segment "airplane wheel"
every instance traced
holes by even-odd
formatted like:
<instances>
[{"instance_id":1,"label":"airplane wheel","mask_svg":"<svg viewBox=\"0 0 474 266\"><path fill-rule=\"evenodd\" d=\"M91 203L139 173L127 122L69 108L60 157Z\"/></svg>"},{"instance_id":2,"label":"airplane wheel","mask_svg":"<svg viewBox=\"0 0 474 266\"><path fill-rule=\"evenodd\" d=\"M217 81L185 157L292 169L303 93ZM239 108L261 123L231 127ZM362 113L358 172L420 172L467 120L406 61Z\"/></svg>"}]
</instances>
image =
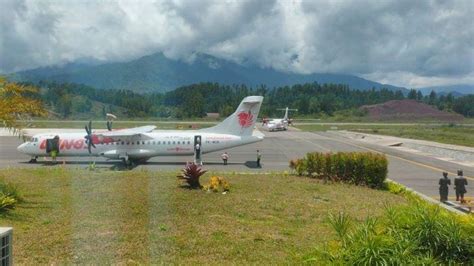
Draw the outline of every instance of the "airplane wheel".
<instances>
[{"instance_id":1,"label":"airplane wheel","mask_svg":"<svg viewBox=\"0 0 474 266\"><path fill-rule=\"evenodd\" d=\"M123 158L122 161L125 166L131 166L132 163L131 160Z\"/></svg>"}]
</instances>

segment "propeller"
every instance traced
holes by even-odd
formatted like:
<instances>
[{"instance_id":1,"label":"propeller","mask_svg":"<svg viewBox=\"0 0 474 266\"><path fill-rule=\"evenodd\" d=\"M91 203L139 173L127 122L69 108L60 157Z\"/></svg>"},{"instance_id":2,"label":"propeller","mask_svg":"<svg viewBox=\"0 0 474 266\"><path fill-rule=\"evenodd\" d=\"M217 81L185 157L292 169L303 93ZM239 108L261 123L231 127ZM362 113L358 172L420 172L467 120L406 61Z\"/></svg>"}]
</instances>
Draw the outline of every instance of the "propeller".
<instances>
[{"instance_id":1,"label":"propeller","mask_svg":"<svg viewBox=\"0 0 474 266\"><path fill-rule=\"evenodd\" d=\"M83 137L86 139L86 143L88 144L88 150L90 154L91 152L91 146L95 148L97 147L93 144L92 133L92 123L93 122L89 121L89 126L86 125L85 128L87 135Z\"/></svg>"}]
</instances>

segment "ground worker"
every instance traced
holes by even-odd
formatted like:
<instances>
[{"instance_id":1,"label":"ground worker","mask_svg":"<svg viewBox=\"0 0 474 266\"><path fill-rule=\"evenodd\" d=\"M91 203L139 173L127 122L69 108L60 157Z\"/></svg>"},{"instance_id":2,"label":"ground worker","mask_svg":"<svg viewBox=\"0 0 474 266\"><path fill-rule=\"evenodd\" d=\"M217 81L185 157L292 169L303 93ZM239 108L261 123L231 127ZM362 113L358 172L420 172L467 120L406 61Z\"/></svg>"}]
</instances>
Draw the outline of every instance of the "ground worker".
<instances>
[{"instance_id":1,"label":"ground worker","mask_svg":"<svg viewBox=\"0 0 474 266\"><path fill-rule=\"evenodd\" d=\"M457 176L454 181L454 183L455 187L454 187L456 194L456 201L461 201L459 202L464 203L464 195L467 191L465 186L468 185L467 179L463 176L463 172L462 170L458 170L457 172Z\"/></svg>"},{"instance_id":2,"label":"ground worker","mask_svg":"<svg viewBox=\"0 0 474 266\"><path fill-rule=\"evenodd\" d=\"M261 158L261 154L259 150L257 150L257 167L261 167L261 162L260 164Z\"/></svg>"},{"instance_id":3,"label":"ground worker","mask_svg":"<svg viewBox=\"0 0 474 266\"><path fill-rule=\"evenodd\" d=\"M451 182L449 178L448 179L448 174L447 172L443 172L443 178L442 176L439 180L439 187L440 201L443 202L444 202L448 200L448 195L449 191L448 186L451 185Z\"/></svg>"},{"instance_id":4,"label":"ground worker","mask_svg":"<svg viewBox=\"0 0 474 266\"><path fill-rule=\"evenodd\" d=\"M202 165L201 156L201 141L200 137L197 137L195 141L195 145L194 150L195 148L195 156L194 160L196 164L198 164Z\"/></svg>"},{"instance_id":5,"label":"ground worker","mask_svg":"<svg viewBox=\"0 0 474 266\"><path fill-rule=\"evenodd\" d=\"M223 159L223 164L226 165L227 165L227 162L230 156L229 155L227 152L225 152L221 155L222 161Z\"/></svg>"}]
</instances>

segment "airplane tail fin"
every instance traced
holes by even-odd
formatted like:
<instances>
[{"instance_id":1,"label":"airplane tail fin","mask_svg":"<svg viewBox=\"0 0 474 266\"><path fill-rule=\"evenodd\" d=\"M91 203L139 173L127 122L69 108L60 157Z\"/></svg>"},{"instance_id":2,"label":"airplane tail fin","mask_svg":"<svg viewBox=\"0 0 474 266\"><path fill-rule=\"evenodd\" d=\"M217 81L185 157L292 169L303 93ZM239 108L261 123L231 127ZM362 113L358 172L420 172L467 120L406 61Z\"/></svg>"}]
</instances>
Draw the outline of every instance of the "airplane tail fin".
<instances>
[{"instance_id":1,"label":"airplane tail fin","mask_svg":"<svg viewBox=\"0 0 474 266\"><path fill-rule=\"evenodd\" d=\"M284 120L288 120L288 110L289 110L287 106L285 109L284 119L283 117Z\"/></svg>"},{"instance_id":2,"label":"airplane tail fin","mask_svg":"<svg viewBox=\"0 0 474 266\"><path fill-rule=\"evenodd\" d=\"M283 109L284 108L281 108L276 110L281 110L285 111L285 113L283 119L284 120L288 121L289 119L289 115L288 117L289 111L298 111L298 109L290 109L287 107Z\"/></svg>"},{"instance_id":3,"label":"airplane tail fin","mask_svg":"<svg viewBox=\"0 0 474 266\"><path fill-rule=\"evenodd\" d=\"M260 110L261 105L263 101L263 96L249 96L244 98L234 113L218 124L216 126L204 129L201 131L213 132L227 134L231 134L245 136L251 136Z\"/></svg>"}]
</instances>

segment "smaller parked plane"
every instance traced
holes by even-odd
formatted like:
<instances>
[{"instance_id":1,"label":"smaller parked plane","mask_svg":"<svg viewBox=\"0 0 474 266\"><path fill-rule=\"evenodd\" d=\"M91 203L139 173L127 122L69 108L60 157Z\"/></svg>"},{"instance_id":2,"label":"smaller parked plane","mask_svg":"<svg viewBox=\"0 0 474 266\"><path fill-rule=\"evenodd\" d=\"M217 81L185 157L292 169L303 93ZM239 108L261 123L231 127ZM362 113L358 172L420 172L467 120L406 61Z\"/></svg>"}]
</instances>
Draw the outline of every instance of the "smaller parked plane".
<instances>
[{"instance_id":1,"label":"smaller parked plane","mask_svg":"<svg viewBox=\"0 0 474 266\"><path fill-rule=\"evenodd\" d=\"M291 111L299 111L296 109L290 109L287 107L283 109L276 109L279 110L284 110L285 112L284 117L281 119L270 119L272 120L264 119L263 122L263 126L269 131L274 131L287 130L288 126L292 124L292 120L288 116L288 112Z\"/></svg>"},{"instance_id":2,"label":"smaller parked plane","mask_svg":"<svg viewBox=\"0 0 474 266\"><path fill-rule=\"evenodd\" d=\"M213 127L196 130L166 130L154 132L155 126L145 126L111 131L111 124L107 123L109 131L93 131L91 122L85 127L86 135L82 132L72 133L51 133L34 135L31 140L18 146L17 150L32 157L31 162L35 162L39 156L50 156L53 150L59 157L76 156L98 156L113 159L123 160L127 164L134 162L144 162L153 157L158 156L194 155L200 161L200 154L217 151L261 141L264 136L260 131L253 131L263 99L263 96L248 96L242 100L236 111L222 122Z\"/></svg>"}]
</instances>

